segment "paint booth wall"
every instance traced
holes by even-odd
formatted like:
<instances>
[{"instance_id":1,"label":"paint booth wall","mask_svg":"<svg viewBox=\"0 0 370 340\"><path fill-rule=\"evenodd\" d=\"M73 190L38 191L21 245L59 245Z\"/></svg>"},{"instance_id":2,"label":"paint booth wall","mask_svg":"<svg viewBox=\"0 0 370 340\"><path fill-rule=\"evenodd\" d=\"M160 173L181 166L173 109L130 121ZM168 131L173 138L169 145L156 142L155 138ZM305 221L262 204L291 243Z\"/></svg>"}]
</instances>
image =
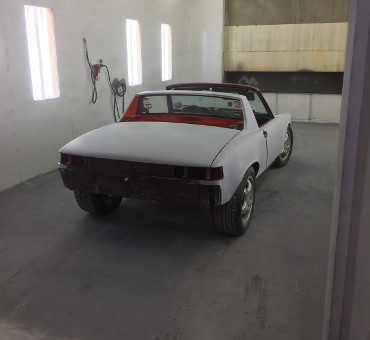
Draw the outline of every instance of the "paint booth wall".
<instances>
[{"instance_id":1,"label":"paint booth wall","mask_svg":"<svg viewBox=\"0 0 370 340\"><path fill-rule=\"evenodd\" d=\"M225 72L232 72L320 72L343 72L344 67L348 22L348 0L278 0L274 1L262 0L257 2L252 0L226 0L225 37Z\"/></svg>"},{"instance_id":2,"label":"paint booth wall","mask_svg":"<svg viewBox=\"0 0 370 340\"><path fill-rule=\"evenodd\" d=\"M340 118L340 108L347 39L349 0L262 0L258 1L248 0L225 0L225 15L224 80L228 82L246 84L258 87L261 91L266 92L268 99L277 112L290 112L294 120L338 123Z\"/></svg>"},{"instance_id":3,"label":"paint booth wall","mask_svg":"<svg viewBox=\"0 0 370 340\"><path fill-rule=\"evenodd\" d=\"M340 117L341 101L342 97L340 94L294 93L274 93L264 92L264 96L273 113L290 113L293 121L313 122L324 123L339 123Z\"/></svg>"},{"instance_id":4,"label":"paint booth wall","mask_svg":"<svg viewBox=\"0 0 370 340\"><path fill-rule=\"evenodd\" d=\"M56 46L59 74L60 98L40 101L33 101L28 54L26 30L25 26L24 1L14 0L3 3L0 7L0 96L1 103L0 112L0 191L18 183L57 168L59 157L58 148L81 134L114 121L111 96L105 71L101 73L97 85L98 99L96 105L90 102L92 88L89 71L84 53L82 39L86 37L91 63L97 63L100 57L109 68L112 77L127 79L127 61L125 19L135 19L140 21L141 28L143 85L128 87L125 99L125 107L129 104L135 93L145 90L163 89L170 83L192 81L207 81L216 82L222 79L223 0L203 0L194 1L172 0L156 0L152 1L140 0L108 0L103 2L83 0L76 1L38 0L34 1L29 5L48 7L53 9ZM172 28L173 50L173 76L171 81L161 82L161 23L170 24ZM212 16L208 11L212 7ZM122 109L122 101L118 103Z\"/></svg>"}]
</instances>

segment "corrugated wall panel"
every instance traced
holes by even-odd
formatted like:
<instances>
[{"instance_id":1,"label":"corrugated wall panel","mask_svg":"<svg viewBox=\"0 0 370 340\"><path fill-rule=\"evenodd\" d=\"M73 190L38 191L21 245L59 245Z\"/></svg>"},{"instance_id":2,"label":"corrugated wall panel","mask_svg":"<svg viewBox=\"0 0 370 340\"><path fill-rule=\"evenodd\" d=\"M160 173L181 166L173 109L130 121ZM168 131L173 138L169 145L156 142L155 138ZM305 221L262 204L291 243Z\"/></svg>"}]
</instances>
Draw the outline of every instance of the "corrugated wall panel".
<instances>
[{"instance_id":1,"label":"corrugated wall panel","mask_svg":"<svg viewBox=\"0 0 370 340\"><path fill-rule=\"evenodd\" d=\"M348 23L316 23L314 24L294 24L272 25L230 26L225 27L225 71L275 71L279 72L296 71L341 72L344 70L347 31Z\"/></svg>"},{"instance_id":2,"label":"corrugated wall panel","mask_svg":"<svg viewBox=\"0 0 370 340\"><path fill-rule=\"evenodd\" d=\"M257 0L225 0L226 22L226 26L261 25L294 24L308 23L348 22L349 0Z\"/></svg>"}]
</instances>

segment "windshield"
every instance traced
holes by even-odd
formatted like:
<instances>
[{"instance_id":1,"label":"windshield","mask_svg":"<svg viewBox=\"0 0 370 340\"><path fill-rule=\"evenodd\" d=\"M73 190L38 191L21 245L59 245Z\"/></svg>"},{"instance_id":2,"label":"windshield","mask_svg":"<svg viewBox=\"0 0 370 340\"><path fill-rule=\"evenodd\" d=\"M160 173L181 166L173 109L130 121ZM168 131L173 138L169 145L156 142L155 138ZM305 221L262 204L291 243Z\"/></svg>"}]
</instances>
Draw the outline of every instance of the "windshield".
<instances>
[{"instance_id":1,"label":"windshield","mask_svg":"<svg viewBox=\"0 0 370 340\"><path fill-rule=\"evenodd\" d=\"M151 95L141 97L139 101L137 114L148 115L172 114L207 116L243 120L242 104L240 100L226 97L214 96L192 95Z\"/></svg>"}]
</instances>

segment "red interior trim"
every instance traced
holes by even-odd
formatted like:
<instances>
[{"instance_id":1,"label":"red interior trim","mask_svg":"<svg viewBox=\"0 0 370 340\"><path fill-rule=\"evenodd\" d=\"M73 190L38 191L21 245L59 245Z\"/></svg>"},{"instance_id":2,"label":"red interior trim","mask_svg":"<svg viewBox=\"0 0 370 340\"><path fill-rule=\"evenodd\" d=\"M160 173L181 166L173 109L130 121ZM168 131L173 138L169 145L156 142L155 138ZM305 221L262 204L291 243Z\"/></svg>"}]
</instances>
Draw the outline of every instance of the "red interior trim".
<instances>
[{"instance_id":1,"label":"red interior trim","mask_svg":"<svg viewBox=\"0 0 370 340\"><path fill-rule=\"evenodd\" d=\"M188 114L184 115L178 114L146 114L129 116L126 114L120 121L128 122L149 121L166 122L195 124L228 128L235 125L238 130L243 130L243 120L228 118L209 116L190 115Z\"/></svg>"},{"instance_id":2,"label":"red interior trim","mask_svg":"<svg viewBox=\"0 0 370 340\"><path fill-rule=\"evenodd\" d=\"M119 121L120 122L126 121L126 119L124 119L128 117L132 117L136 116L137 112L137 108L139 101L140 96L136 95L131 102L129 106L126 111L122 117Z\"/></svg>"}]
</instances>

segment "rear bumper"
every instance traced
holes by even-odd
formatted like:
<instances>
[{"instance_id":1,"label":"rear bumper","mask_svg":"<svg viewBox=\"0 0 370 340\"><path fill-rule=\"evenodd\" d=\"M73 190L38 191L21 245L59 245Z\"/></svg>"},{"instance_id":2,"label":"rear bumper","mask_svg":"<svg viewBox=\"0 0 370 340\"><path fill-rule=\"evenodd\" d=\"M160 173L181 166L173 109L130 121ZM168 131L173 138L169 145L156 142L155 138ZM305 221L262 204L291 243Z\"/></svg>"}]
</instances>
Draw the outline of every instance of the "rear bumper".
<instances>
[{"instance_id":1,"label":"rear bumper","mask_svg":"<svg viewBox=\"0 0 370 340\"><path fill-rule=\"evenodd\" d=\"M140 176L128 175L122 172L101 170L93 170L88 168L59 164L59 170L63 180L64 186L72 190L79 190L92 193L129 198L149 200L155 201L217 206L221 201L221 191L219 185L204 184L196 181L148 176Z\"/></svg>"}]
</instances>

